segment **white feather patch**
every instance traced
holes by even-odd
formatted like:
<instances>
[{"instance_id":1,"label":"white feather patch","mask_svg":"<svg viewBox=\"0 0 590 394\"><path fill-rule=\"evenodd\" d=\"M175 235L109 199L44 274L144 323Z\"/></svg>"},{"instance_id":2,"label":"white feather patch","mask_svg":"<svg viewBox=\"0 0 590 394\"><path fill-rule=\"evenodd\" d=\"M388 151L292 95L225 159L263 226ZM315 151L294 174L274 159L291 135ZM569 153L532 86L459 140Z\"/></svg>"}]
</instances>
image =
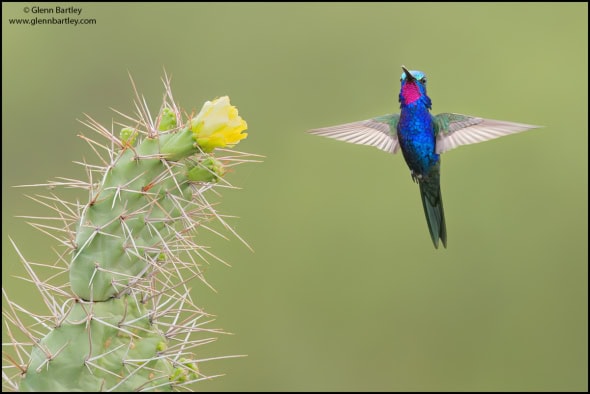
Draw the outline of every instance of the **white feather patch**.
<instances>
[{"instance_id":1,"label":"white feather patch","mask_svg":"<svg viewBox=\"0 0 590 394\"><path fill-rule=\"evenodd\" d=\"M389 124L371 119L339 125L309 130L309 133L339 140L351 143L372 146L387 152L394 154L399 150L399 145L396 132L390 130Z\"/></svg>"},{"instance_id":2,"label":"white feather patch","mask_svg":"<svg viewBox=\"0 0 590 394\"><path fill-rule=\"evenodd\" d=\"M436 147L436 153L442 153L463 145L473 144L498 138L504 136L540 127L532 125L487 119L471 117L467 122L450 123L448 132L439 132L437 136Z\"/></svg>"}]
</instances>

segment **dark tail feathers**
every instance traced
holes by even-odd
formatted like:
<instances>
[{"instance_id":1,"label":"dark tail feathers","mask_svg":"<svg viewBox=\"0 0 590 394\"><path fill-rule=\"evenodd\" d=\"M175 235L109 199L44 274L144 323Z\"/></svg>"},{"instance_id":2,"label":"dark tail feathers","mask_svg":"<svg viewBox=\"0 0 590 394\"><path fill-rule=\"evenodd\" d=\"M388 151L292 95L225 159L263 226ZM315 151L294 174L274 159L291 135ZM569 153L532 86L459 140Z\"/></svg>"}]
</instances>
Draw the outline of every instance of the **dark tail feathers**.
<instances>
[{"instance_id":1,"label":"dark tail feathers","mask_svg":"<svg viewBox=\"0 0 590 394\"><path fill-rule=\"evenodd\" d=\"M435 247L438 248L439 238L446 249L447 241L446 227L440 185L440 181L438 177L434 179L425 178L419 181L420 191L421 197L426 218L432 240Z\"/></svg>"}]
</instances>

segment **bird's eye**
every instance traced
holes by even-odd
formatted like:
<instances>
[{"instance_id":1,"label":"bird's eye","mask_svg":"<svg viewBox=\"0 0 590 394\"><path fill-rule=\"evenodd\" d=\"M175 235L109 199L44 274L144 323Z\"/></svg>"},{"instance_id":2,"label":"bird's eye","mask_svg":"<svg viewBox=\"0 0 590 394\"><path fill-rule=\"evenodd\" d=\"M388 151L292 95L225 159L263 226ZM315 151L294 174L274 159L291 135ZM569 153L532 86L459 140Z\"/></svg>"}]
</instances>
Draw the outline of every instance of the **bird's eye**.
<instances>
[{"instance_id":1,"label":"bird's eye","mask_svg":"<svg viewBox=\"0 0 590 394\"><path fill-rule=\"evenodd\" d=\"M424 84L426 84L426 81L427 83L426 77L424 77L420 79L420 82Z\"/></svg>"}]
</instances>

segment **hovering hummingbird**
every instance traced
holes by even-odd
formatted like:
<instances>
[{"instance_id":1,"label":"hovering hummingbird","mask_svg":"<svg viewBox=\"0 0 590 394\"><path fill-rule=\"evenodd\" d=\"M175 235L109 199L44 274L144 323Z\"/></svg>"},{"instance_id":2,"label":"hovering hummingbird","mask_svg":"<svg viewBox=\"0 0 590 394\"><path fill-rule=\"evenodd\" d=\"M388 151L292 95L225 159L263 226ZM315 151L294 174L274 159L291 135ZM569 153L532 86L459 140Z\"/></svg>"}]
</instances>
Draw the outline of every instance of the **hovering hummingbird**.
<instances>
[{"instance_id":1,"label":"hovering hummingbird","mask_svg":"<svg viewBox=\"0 0 590 394\"><path fill-rule=\"evenodd\" d=\"M430 114L431 100L427 94L427 76L421 71L410 71L402 65L401 86L399 97L401 113L385 115L366 120L334 126L310 130L310 133L352 143L373 146L393 154L397 153L400 149L411 172L412 179L419 185L422 202L431 238L436 249L440 240L446 249L447 236L440 184L440 154L462 145L472 144L539 127L531 125L487 119L453 113Z\"/></svg>"}]
</instances>

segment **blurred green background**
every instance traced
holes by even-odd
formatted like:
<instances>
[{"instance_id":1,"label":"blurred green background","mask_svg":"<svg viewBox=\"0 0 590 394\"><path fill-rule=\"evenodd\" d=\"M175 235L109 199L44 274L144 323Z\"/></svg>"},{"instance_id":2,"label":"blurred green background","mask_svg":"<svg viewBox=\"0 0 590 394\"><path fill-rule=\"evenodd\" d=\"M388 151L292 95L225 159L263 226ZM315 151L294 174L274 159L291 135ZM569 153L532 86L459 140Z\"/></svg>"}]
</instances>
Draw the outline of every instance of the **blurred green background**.
<instances>
[{"instance_id":1,"label":"blurred green background","mask_svg":"<svg viewBox=\"0 0 590 394\"><path fill-rule=\"evenodd\" d=\"M35 3L2 3L2 283L12 297L40 312L44 310L39 298L13 277L25 274L7 237L13 238L29 260L53 262L56 243L14 216L48 213L22 195L43 191L16 189L13 185L37 183L60 176L84 176L73 160L94 161L94 155L76 133L92 134L76 121L87 113L108 127L116 116L109 107L132 114L132 92L128 70L155 112L161 103L163 69L172 75L175 97L186 111L198 111L205 100L227 94L249 124L249 136L238 149L266 156L263 163L242 165L228 179L243 190L227 190L222 199L221 212L241 217L231 223L256 250L253 254L238 241L205 236L205 243L234 266L210 265L207 276L218 294L195 282L194 292L197 303L218 317L215 325L233 333L202 349L203 357L240 354L249 356L206 363L205 373L228 375L197 385L195 389L223 391L363 390L460 391L480 390L553 391L586 391L588 387L587 260L588 144L588 3L520 4L269 3L126 4L58 3L83 8L81 17L97 19L96 26L16 26L7 19L29 17L22 9ZM427 72L434 113L454 112L546 126L526 133L454 150L444 155L442 183L449 238L448 250L432 248L417 188L401 156L388 155L370 147L356 146L306 134L307 129L360 120L396 111L401 65Z\"/></svg>"}]
</instances>

